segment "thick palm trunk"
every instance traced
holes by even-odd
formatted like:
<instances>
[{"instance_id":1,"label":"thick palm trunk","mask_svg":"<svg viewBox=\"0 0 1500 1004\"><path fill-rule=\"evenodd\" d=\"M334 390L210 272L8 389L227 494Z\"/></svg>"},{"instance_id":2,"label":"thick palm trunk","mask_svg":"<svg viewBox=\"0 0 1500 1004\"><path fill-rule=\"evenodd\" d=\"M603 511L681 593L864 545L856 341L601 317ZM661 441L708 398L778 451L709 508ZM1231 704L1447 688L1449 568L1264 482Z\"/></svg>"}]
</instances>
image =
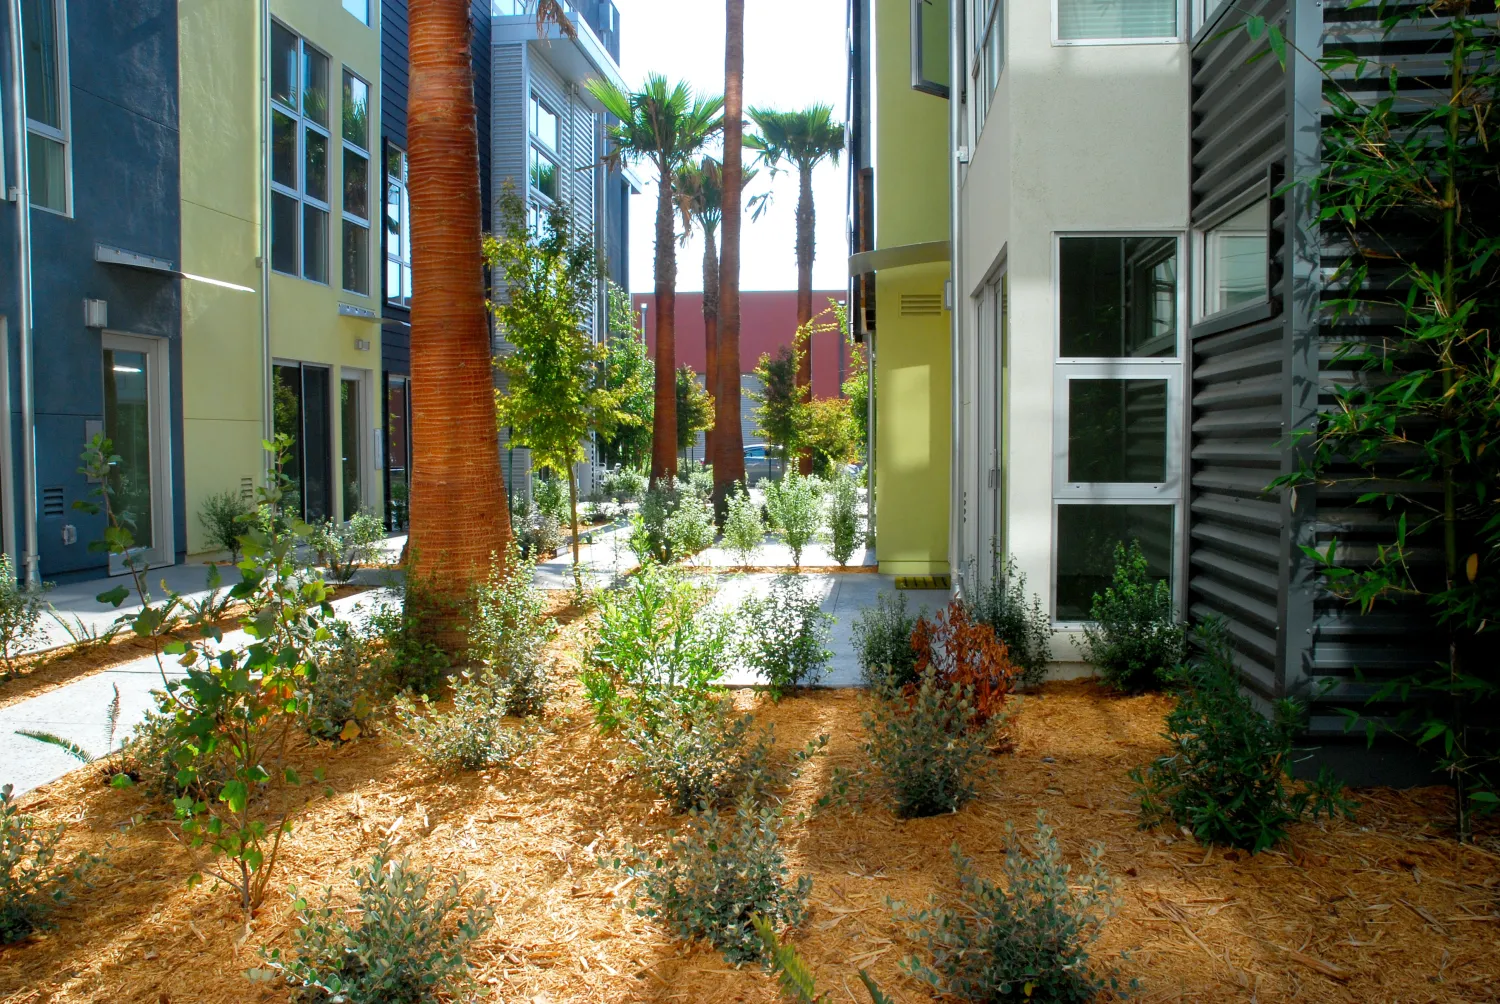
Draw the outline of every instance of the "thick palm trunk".
<instances>
[{"instance_id":1,"label":"thick palm trunk","mask_svg":"<svg viewBox=\"0 0 1500 1004\"><path fill-rule=\"evenodd\" d=\"M675 478L677 467L676 373L675 352L675 288L676 274L675 237L673 223L673 181L670 170L660 164L656 232L655 265L655 330L656 336L653 431L651 482Z\"/></svg>"},{"instance_id":2,"label":"thick palm trunk","mask_svg":"<svg viewBox=\"0 0 1500 1004\"><path fill-rule=\"evenodd\" d=\"M708 392L717 396L719 380L719 263L714 229L704 226L705 246L703 264L703 313L705 329L705 354L706 368L705 381ZM715 425L706 430L704 457L707 463L715 462L717 415L716 408Z\"/></svg>"},{"instance_id":3,"label":"thick palm trunk","mask_svg":"<svg viewBox=\"0 0 1500 1004\"><path fill-rule=\"evenodd\" d=\"M797 301L797 322L799 331L808 326L813 316L812 299L812 274L814 254L815 215L811 182L811 167L800 167L799 172L799 196L796 217ZM796 377L796 385L809 400L812 374L812 346L810 337L802 346ZM812 451L804 449L798 454L799 472L804 476L812 473Z\"/></svg>"},{"instance_id":4,"label":"thick palm trunk","mask_svg":"<svg viewBox=\"0 0 1500 1004\"><path fill-rule=\"evenodd\" d=\"M511 531L495 425L491 354L481 262L481 207L476 123L469 44L469 4L460 0L412 0L409 7L410 85L408 131L411 183L414 290L411 315L412 433L413 446L409 543L416 574L438 599L459 601L488 576L492 560L504 560Z\"/></svg>"},{"instance_id":5,"label":"thick palm trunk","mask_svg":"<svg viewBox=\"0 0 1500 1004\"><path fill-rule=\"evenodd\" d=\"M739 277L743 168L743 118L744 0L726 0L726 36L724 121L724 156L722 172L722 241L720 259L719 371L716 392L716 454L714 470L716 512L723 516L730 488L745 478L743 443L740 419L740 302Z\"/></svg>"}]
</instances>

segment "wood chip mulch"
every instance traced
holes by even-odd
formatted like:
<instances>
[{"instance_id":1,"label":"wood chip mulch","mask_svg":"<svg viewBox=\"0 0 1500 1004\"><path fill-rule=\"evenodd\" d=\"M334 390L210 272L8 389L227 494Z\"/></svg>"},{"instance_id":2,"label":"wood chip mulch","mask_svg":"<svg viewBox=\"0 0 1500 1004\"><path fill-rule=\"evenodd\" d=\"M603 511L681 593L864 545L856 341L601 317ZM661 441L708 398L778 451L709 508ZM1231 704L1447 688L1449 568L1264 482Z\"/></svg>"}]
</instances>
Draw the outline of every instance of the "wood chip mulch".
<instances>
[{"instance_id":1,"label":"wood chip mulch","mask_svg":"<svg viewBox=\"0 0 1500 1004\"><path fill-rule=\"evenodd\" d=\"M1037 808L1045 809L1071 859L1095 841L1104 843L1106 867L1122 880L1123 906L1096 948L1095 961L1142 980L1145 1001L1467 1002L1500 1000L1500 856L1492 823L1478 846L1462 846L1450 837L1450 796L1442 789L1362 790L1357 822L1297 826L1287 846L1255 856L1202 846L1179 831L1141 831L1127 770L1164 749L1157 735L1169 700L1159 696L1117 698L1088 681L1054 682L1025 697L1013 720L1015 745L997 758L979 799L955 815L901 822L878 805L811 813L835 766L860 766L860 694L828 690L773 703L744 690L735 699L775 727L779 745L792 750L822 732L832 741L785 796L793 819L783 832L793 869L813 876L811 915L792 936L832 1001L866 1001L855 970L867 968L896 1002L933 1001L932 993L897 967L914 946L888 904L917 907L955 887L948 848L956 843L986 875L999 872L1006 821L1029 833ZM612 740L597 734L576 692L568 692L549 716L548 737L525 769L442 776L429 773L389 734L298 751L303 767L324 766L333 796L310 790L265 905L247 937L227 890L184 886L189 861L160 822L163 808L131 790L111 790L87 767L27 797L25 804L48 822L68 822L67 849L110 850L92 891L60 914L55 929L0 952L0 1000L9 1004L288 1001L288 990L246 980L261 945L288 946L288 886L349 888L348 873L388 834L415 857L445 873L461 868L497 905L497 924L470 956L480 980L501 1000L537 1002L775 1002L774 982L756 966L730 967L712 949L678 943L629 910L630 883L598 863L630 843L656 845L677 822L630 777ZM588 624L582 619L564 633L564 645Z\"/></svg>"}]
</instances>

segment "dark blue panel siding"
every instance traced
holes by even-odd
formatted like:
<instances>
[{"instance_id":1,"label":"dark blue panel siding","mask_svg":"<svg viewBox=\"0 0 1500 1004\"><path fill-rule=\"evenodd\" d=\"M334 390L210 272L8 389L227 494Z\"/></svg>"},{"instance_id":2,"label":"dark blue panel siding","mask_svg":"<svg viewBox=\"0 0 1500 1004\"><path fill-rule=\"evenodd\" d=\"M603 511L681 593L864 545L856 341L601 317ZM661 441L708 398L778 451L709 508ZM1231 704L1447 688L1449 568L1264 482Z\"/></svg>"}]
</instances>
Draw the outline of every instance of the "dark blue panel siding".
<instances>
[{"instance_id":1,"label":"dark blue panel siding","mask_svg":"<svg viewBox=\"0 0 1500 1004\"><path fill-rule=\"evenodd\" d=\"M109 330L169 340L171 473L176 543L180 553L186 542L181 426L180 283L173 275L96 263L95 246L101 242L178 263L180 256L180 187L177 72L177 5L175 0L116 0L107 4L69 4L68 50L73 216L68 218L40 210L32 212L32 239L37 480L39 495L61 488L64 515L37 519L42 573L47 579L101 573L106 562L86 546L101 535L101 521L72 510L72 502L87 497L92 487L76 473L89 422L103 419L101 333L83 326L83 300L107 301ZM8 349L11 379L8 389L18 466L22 461L19 404L17 217L14 204L0 204L0 311L12 319ZM22 542L23 479L16 470L17 543ZM77 543L63 544L62 527L77 526ZM9 69L6 65L0 96L8 102ZM10 51L0 18L0 51ZM13 170L13 151L5 149L7 172Z\"/></svg>"},{"instance_id":2,"label":"dark blue panel siding","mask_svg":"<svg viewBox=\"0 0 1500 1004\"><path fill-rule=\"evenodd\" d=\"M385 138L392 144L404 148L406 141L406 121L409 72L406 0L382 0L381 16L382 40L382 71L381 86L382 128Z\"/></svg>"}]
</instances>

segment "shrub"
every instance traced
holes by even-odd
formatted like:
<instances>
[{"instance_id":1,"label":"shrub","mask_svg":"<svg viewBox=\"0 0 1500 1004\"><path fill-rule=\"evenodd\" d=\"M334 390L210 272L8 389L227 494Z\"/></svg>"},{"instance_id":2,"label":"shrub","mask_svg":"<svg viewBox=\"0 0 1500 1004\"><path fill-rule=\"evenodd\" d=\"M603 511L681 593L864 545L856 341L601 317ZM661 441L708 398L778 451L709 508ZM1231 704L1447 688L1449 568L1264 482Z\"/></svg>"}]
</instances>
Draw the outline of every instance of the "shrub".
<instances>
[{"instance_id":1,"label":"shrub","mask_svg":"<svg viewBox=\"0 0 1500 1004\"><path fill-rule=\"evenodd\" d=\"M941 682L932 668L923 672L913 695L877 691L874 708L862 716L869 737L864 746L867 759L876 768L891 799L894 812L905 819L955 811L975 796L974 780L986 756L992 725L981 723L969 689Z\"/></svg>"},{"instance_id":2,"label":"shrub","mask_svg":"<svg viewBox=\"0 0 1500 1004\"><path fill-rule=\"evenodd\" d=\"M360 630L343 620L331 620L327 626L329 638L314 647L312 664L317 671L307 676L303 704L304 725L310 734L321 739L351 740L369 729L389 686L388 655L379 649L373 634Z\"/></svg>"},{"instance_id":3,"label":"shrub","mask_svg":"<svg viewBox=\"0 0 1500 1004\"><path fill-rule=\"evenodd\" d=\"M715 537L714 514L710 495L695 488L688 490L680 481L676 507L668 517L665 528L670 560L675 560L693 555L711 546Z\"/></svg>"},{"instance_id":4,"label":"shrub","mask_svg":"<svg viewBox=\"0 0 1500 1004\"><path fill-rule=\"evenodd\" d=\"M241 553L241 537L248 531L247 523L256 509L253 504L239 492L224 491L209 495L204 500L198 514L199 523L205 531L208 542L215 549L229 552L231 561L238 564Z\"/></svg>"},{"instance_id":5,"label":"shrub","mask_svg":"<svg viewBox=\"0 0 1500 1004\"><path fill-rule=\"evenodd\" d=\"M562 546L564 536L562 522L553 515L544 511L532 500L523 505L517 512L513 525L522 556L532 560L539 560L556 554Z\"/></svg>"},{"instance_id":6,"label":"shrub","mask_svg":"<svg viewBox=\"0 0 1500 1004\"><path fill-rule=\"evenodd\" d=\"M630 749L629 760L644 785L668 801L674 812L724 805L771 779L770 758L773 748L770 730L753 735L754 715L734 716L732 701L725 699L690 707L678 715L666 715L658 720L636 719L626 726L626 740Z\"/></svg>"},{"instance_id":7,"label":"shrub","mask_svg":"<svg viewBox=\"0 0 1500 1004\"><path fill-rule=\"evenodd\" d=\"M749 566L764 540L765 530L759 506L752 500L747 488L741 483L739 491L731 494L728 500L727 516L723 528L723 538L726 549L736 556L741 566Z\"/></svg>"},{"instance_id":8,"label":"shrub","mask_svg":"<svg viewBox=\"0 0 1500 1004\"><path fill-rule=\"evenodd\" d=\"M747 599L738 612L742 635L741 647L745 663L763 677L773 698L778 699L788 690L815 684L825 671L833 653L825 647L834 617L822 611L820 600L807 594L801 578L795 575L781 575L774 580L767 596Z\"/></svg>"},{"instance_id":9,"label":"shrub","mask_svg":"<svg viewBox=\"0 0 1500 1004\"><path fill-rule=\"evenodd\" d=\"M1051 641L1053 634L1050 617L1039 596L1033 595L1030 604L1026 602L1024 573L1017 569L1013 558L1007 558L1000 575L995 576L988 587L977 593L971 608L972 618L989 625L998 640L1007 647L1010 659L1019 669L1018 683L1029 686L1040 684L1045 679L1047 666L1051 659Z\"/></svg>"},{"instance_id":10,"label":"shrub","mask_svg":"<svg viewBox=\"0 0 1500 1004\"><path fill-rule=\"evenodd\" d=\"M597 722L607 728L639 715L656 716L669 706L680 709L704 703L710 697L712 685L722 674L731 654L732 630L725 615L707 608L713 588L694 585L677 572L652 565L644 566L625 589L607 596L600 605L598 635L591 645L586 662L593 668L584 674L585 693L593 705Z\"/></svg>"},{"instance_id":11,"label":"shrub","mask_svg":"<svg viewBox=\"0 0 1500 1004\"><path fill-rule=\"evenodd\" d=\"M789 883L790 874L778 841L782 820L779 810L742 799L732 813L709 810L693 813L685 833L672 832L665 853L654 858L636 849L629 864L614 866L641 880L639 895L646 905L636 906L636 897L631 902L639 916L659 921L684 939L703 938L721 950L727 962L736 963L760 958L763 949L752 923L757 915L777 925L795 926L804 918L812 881L805 875Z\"/></svg>"},{"instance_id":12,"label":"shrub","mask_svg":"<svg viewBox=\"0 0 1500 1004\"><path fill-rule=\"evenodd\" d=\"M292 934L293 956L284 959L280 949L260 949L263 960L297 990L297 999L304 1001L399 1004L426 1004L460 994L472 984L465 952L493 923L493 913L481 892L465 903L466 876L461 871L443 887L434 891L435 877L430 869L415 867L406 857L394 858L392 846L384 840L367 866L352 870L359 906L352 910L334 904L332 890L326 888L321 905L313 907L301 896L294 901L298 924Z\"/></svg>"},{"instance_id":13,"label":"shrub","mask_svg":"<svg viewBox=\"0 0 1500 1004\"><path fill-rule=\"evenodd\" d=\"M795 471L790 471L773 490L768 491L768 515L770 524L778 531L792 552L794 566L799 567L803 549L817 536L821 524L820 483L815 477L803 477Z\"/></svg>"},{"instance_id":14,"label":"shrub","mask_svg":"<svg viewBox=\"0 0 1500 1004\"><path fill-rule=\"evenodd\" d=\"M406 573L397 585L400 595L394 602L383 602L371 611L369 627L384 645L386 658L383 663L393 690L421 693L435 689L451 668L451 660L445 648L437 642L438 622L441 614L440 603L416 574L414 561L409 563Z\"/></svg>"},{"instance_id":15,"label":"shrub","mask_svg":"<svg viewBox=\"0 0 1500 1004\"><path fill-rule=\"evenodd\" d=\"M1156 825L1168 818L1192 831L1200 841L1232 846L1257 853L1286 839L1286 827L1306 814L1353 814L1354 805L1342 795L1342 787L1325 772L1312 786L1296 786L1290 776L1294 738L1303 723L1304 711L1294 700L1278 701L1272 720L1265 718L1242 691L1223 622L1209 620L1194 633L1202 655L1168 676L1178 691L1178 701L1165 720L1172 752L1130 775L1140 786L1143 826Z\"/></svg>"},{"instance_id":16,"label":"shrub","mask_svg":"<svg viewBox=\"0 0 1500 1004\"><path fill-rule=\"evenodd\" d=\"M359 512L341 526L330 519L316 527L310 539L310 544L317 554L319 563L327 567L331 578L341 584L348 583L359 569L372 563L376 553L375 545L384 537L384 528L379 518L369 512Z\"/></svg>"},{"instance_id":17,"label":"shrub","mask_svg":"<svg viewBox=\"0 0 1500 1004\"><path fill-rule=\"evenodd\" d=\"M903 592L893 594L884 593L878 594L876 606L862 612L856 620L853 629L854 646L867 684L873 687L889 684L900 689L917 681L918 674L916 667L917 653L912 644L912 636L919 618L909 610L907 598Z\"/></svg>"},{"instance_id":18,"label":"shrub","mask_svg":"<svg viewBox=\"0 0 1500 1004\"><path fill-rule=\"evenodd\" d=\"M1085 626L1083 643L1079 647L1085 659L1093 664L1106 682L1122 691L1137 692L1152 688L1161 682L1162 674L1179 664L1185 656L1186 632L1176 619L1169 583L1153 579L1138 541L1132 541L1128 549L1122 543L1115 547L1113 585L1093 598L1090 623Z\"/></svg>"},{"instance_id":19,"label":"shrub","mask_svg":"<svg viewBox=\"0 0 1500 1004\"><path fill-rule=\"evenodd\" d=\"M857 512L858 489L854 479L847 474L840 473L832 480L829 494L828 527L833 556L840 566L845 566L855 550L858 537L859 518Z\"/></svg>"},{"instance_id":20,"label":"shrub","mask_svg":"<svg viewBox=\"0 0 1500 1004\"><path fill-rule=\"evenodd\" d=\"M506 699L505 712L516 717L540 716L550 695L551 683L544 652L555 625L546 615L547 598L534 584L534 562L521 558L513 544L503 566L498 561L486 584L478 590L475 607L470 623L470 658L489 666L503 684Z\"/></svg>"},{"instance_id":21,"label":"shrub","mask_svg":"<svg viewBox=\"0 0 1500 1004\"><path fill-rule=\"evenodd\" d=\"M1003 866L1004 886L999 886L978 875L955 845L952 852L959 881L958 901L953 909L934 905L905 919L918 926L912 935L928 947L930 964L909 956L902 967L939 991L963 1000L985 1002L1016 999L1087 1004L1106 990L1121 991L1117 972L1101 976L1090 969L1090 948L1120 905L1116 882L1102 866L1103 845L1095 845L1083 856L1083 874L1074 877L1071 867L1063 862L1055 834L1039 810L1033 839L1034 853L1028 853L1009 821L1006 825L1008 847Z\"/></svg>"},{"instance_id":22,"label":"shrub","mask_svg":"<svg viewBox=\"0 0 1500 1004\"><path fill-rule=\"evenodd\" d=\"M830 993L818 993L811 970L793 946L782 944L770 922L757 915L753 920L753 926L761 941L765 967L776 975L784 997L798 1004L828 1004L832 998ZM857 974L864 985L872 1004L895 1004L879 988L863 968Z\"/></svg>"},{"instance_id":23,"label":"shrub","mask_svg":"<svg viewBox=\"0 0 1500 1004\"><path fill-rule=\"evenodd\" d=\"M712 506L708 496L690 490L686 482L679 482L671 486L662 483L647 489L632 523L629 546L640 562L670 563L712 545L714 533Z\"/></svg>"},{"instance_id":24,"label":"shrub","mask_svg":"<svg viewBox=\"0 0 1500 1004\"><path fill-rule=\"evenodd\" d=\"M508 701L505 684L488 666L475 671L464 671L453 684L451 709L438 709L426 695L414 700L409 695L399 695L393 706L393 712L407 742L424 760L441 769L475 770L490 767L510 767L535 744L536 735L533 729L508 724L505 720Z\"/></svg>"},{"instance_id":25,"label":"shrub","mask_svg":"<svg viewBox=\"0 0 1500 1004\"><path fill-rule=\"evenodd\" d=\"M915 669L919 674L931 666L940 684L956 684L971 694L978 722L983 722L1002 712L1006 700L1013 691L1017 672L1004 645L998 641L989 625L972 620L964 603L957 598L930 620L926 615L919 618L912 634L912 645L916 653Z\"/></svg>"},{"instance_id":26,"label":"shrub","mask_svg":"<svg viewBox=\"0 0 1500 1004\"><path fill-rule=\"evenodd\" d=\"M28 649L37 647L45 643L47 636L40 624L46 602L45 593L51 585L35 588L24 585L18 581L15 568L8 554L0 553L0 675L7 680L17 674L19 657Z\"/></svg>"},{"instance_id":27,"label":"shrub","mask_svg":"<svg viewBox=\"0 0 1500 1004\"><path fill-rule=\"evenodd\" d=\"M77 886L83 882L94 860L81 856L70 863L58 861L57 846L65 829L61 824L51 830L39 827L32 816L22 814L13 796L13 785L7 784L0 788L0 944L12 944L46 925L50 913L70 900Z\"/></svg>"},{"instance_id":28,"label":"shrub","mask_svg":"<svg viewBox=\"0 0 1500 1004\"><path fill-rule=\"evenodd\" d=\"M571 518L569 496L565 481L557 477L539 478L533 480L532 499L540 513L560 525L571 525Z\"/></svg>"},{"instance_id":29,"label":"shrub","mask_svg":"<svg viewBox=\"0 0 1500 1004\"><path fill-rule=\"evenodd\" d=\"M170 698L160 691L153 691L154 703L124 742L121 751L121 771L155 797L170 800L187 794L204 801L215 797L233 774L235 764L226 745L195 758L193 774L184 776L178 762L183 743L175 734L175 716Z\"/></svg>"},{"instance_id":30,"label":"shrub","mask_svg":"<svg viewBox=\"0 0 1500 1004\"><path fill-rule=\"evenodd\" d=\"M679 466L677 477L678 481L685 484L690 491L702 497L709 497L713 490L713 469L712 464L694 460L688 460Z\"/></svg>"},{"instance_id":31,"label":"shrub","mask_svg":"<svg viewBox=\"0 0 1500 1004\"><path fill-rule=\"evenodd\" d=\"M602 482L603 491L618 501L625 502L638 500L647 487L647 477L643 472L634 468L623 466L605 473Z\"/></svg>"}]
</instances>

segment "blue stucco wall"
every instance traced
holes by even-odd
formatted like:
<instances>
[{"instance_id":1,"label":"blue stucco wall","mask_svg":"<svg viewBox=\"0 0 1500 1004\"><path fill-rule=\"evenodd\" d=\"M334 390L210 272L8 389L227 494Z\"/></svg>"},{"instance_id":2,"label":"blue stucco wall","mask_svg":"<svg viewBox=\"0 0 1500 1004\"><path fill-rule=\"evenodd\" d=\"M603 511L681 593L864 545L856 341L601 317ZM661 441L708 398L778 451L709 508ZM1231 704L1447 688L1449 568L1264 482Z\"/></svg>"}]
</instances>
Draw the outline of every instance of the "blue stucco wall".
<instances>
[{"instance_id":1,"label":"blue stucco wall","mask_svg":"<svg viewBox=\"0 0 1500 1004\"><path fill-rule=\"evenodd\" d=\"M55 580L104 571L105 556L88 551L88 542L102 536L102 519L72 510L72 502L89 496L90 486L76 471L89 420L103 420L103 380L100 332L83 326L83 299L107 300L110 332L166 339L170 373L170 458L176 548L180 554L186 543L181 426L180 280L170 275L94 262L95 244L103 243L178 263L181 254L177 69L177 5L175 0L112 0L107 4L72 1L67 11L73 218L38 210L32 212L33 305L38 490L61 486L66 504L62 517L39 518L38 533L43 576ZM0 311L15 319L18 299L16 205L0 203ZM22 463L18 336L11 321L9 394L17 465ZM16 536L21 543L22 476L17 466ZM13 182L15 157L6 137L7 182ZM63 544L63 526L77 526L77 543ZM3 84L8 103L9 66Z\"/></svg>"}]
</instances>

